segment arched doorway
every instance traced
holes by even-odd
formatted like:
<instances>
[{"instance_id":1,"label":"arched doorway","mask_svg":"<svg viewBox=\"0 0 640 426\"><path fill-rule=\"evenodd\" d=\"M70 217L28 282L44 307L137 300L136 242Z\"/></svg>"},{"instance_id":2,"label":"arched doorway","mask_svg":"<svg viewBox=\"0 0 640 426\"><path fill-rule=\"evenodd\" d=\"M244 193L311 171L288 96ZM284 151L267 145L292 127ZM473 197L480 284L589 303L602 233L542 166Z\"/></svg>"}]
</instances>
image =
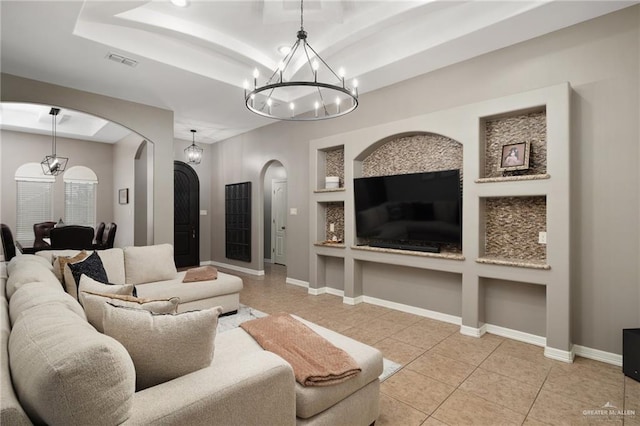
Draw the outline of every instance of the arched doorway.
<instances>
[{"instance_id":1,"label":"arched doorway","mask_svg":"<svg viewBox=\"0 0 640 426\"><path fill-rule=\"evenodd\" d=\"M174 258L176 267L181 267L199 265L200 261L199 246L199 180L197 174L190 166L183 162L179 161L174 161Z\"/></svg>"}]
</instances>

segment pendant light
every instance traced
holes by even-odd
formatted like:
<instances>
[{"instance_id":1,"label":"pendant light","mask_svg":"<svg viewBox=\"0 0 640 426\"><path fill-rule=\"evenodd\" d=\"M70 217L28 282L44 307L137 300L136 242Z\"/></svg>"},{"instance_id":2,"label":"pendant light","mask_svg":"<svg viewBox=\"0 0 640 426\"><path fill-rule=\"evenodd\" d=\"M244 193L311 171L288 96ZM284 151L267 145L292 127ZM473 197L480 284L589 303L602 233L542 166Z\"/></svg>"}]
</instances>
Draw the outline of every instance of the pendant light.
<instances>
[{"instance_id":1,"label":"pendant light","mask_svg":"<svg viewBox=\"0 0 640 426\"><path fill-rule=\"evenodd\" d=\"M195 144L195 136L196 130L193 129L189 131L193 132L192 133L192 144L188 147L184 149L185 156L187 160L188 164L196 165L200 164L202 159L203 149Z\"/></svg>"},{"instance_id":2,"label":"pendant light","mask_svg":"<svg viewBox=\"0 0 640 426\"><path fill-rule=\"evenodd\" d=\"M52 107L49 113L52 117L52 154L45 156L45 159L41 163L44 175L49 175L56 176L64 172L68 161L68 157L61 157L56 154L56 141L57 119L60 109Z\"/></svg>"}]
</instances>

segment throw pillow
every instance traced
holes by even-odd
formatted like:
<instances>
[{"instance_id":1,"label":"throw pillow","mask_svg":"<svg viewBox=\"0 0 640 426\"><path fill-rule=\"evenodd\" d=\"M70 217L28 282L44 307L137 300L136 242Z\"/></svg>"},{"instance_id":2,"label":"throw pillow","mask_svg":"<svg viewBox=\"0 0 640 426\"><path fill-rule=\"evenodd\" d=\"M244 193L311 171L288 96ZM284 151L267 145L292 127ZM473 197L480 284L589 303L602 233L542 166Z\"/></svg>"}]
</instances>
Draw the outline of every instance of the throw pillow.
<instances>
[{"instance_id":1,"label":"throw pillow","mask_svg":"<svg viewBox=\"0 0 640 426\"><path fill-rule=\"evenodd\" d=\"M73 283L65 284L67 292L78 299L78 288L81 276L85 275L99 282L104 283L108 283L108 278L100 257L96 252L94 252L84 260L76 263L69 263L68 265L73 277Z\"/></svg>"},{"instance_id":2,"label":"throw pillow","mask_svg":"<svg viewBox=\"0 0 640 426\"><path fill-rule=\"evenodd\" d=\"M174 261L174 253L172 244L160 244L160 245L133 247L126 247L124 250L125 274L127 283L134 284L140 284L175 279L177 275L177 271Z\"/></svg>"},{"instance_id":3,"label":"throw pillow","mask_svg":"<svg viewBox=\"0 0 640 426\"><path fill-rule=\"evenodd\" d=\"M178 314L157 315L144 310L121 307L106 303L103 320L104 333L120 342L127 350L133 361L136 372L136 389L141 390L173 379L209 366L213 358L214 342L219 314L223 308L217 307L199 311L191 311Z\"/></svg>"},{"instance_id":4,"label":"throw pillow","mask_svg":"<svg viewBox=\"0 0 640 426\"><path fill-rule=\"evenodd\" d=\"M203 281L216 280L218 272L216 268L211 266L202 266L200 267L188 269L182 282L186 283Z\"/></svg>"},{"instance_id":5,"label":"throw pillow","mask_svg":"<svg viewBox=\"0 0 640 426\"><path fill-rule=\"evenodd\" d=\"M78 287L78 300L84 307L84 301L82 297L83 292L120 295L133 296L134 290L134 286L129 284L121 285L102 283L95 280L83 274L80 279L80 283Z\"/></svg>"},{"instance_id":6,"label":"throw pillow","mask_svg":"<svg viewBox=\"0 0 640 426\"><path fill-rule=\"evenodd\" d=\"M64 272L65 266L69 263L73 263L80 262L88 257L87 251L83 250L75 256L58 256L54 255L53 270L54 273L59 280L64 286Z\"/></svg>"},{"instance_id":7,"label":"throw pillow","mask_svg":"<svg viewBox=\"0 0 640 426\"><path fill-rule=\"evenodd\" d=\"M98 332L104 332L103 323L104 308L108 302L115 306L127 307L146 310L158 314L176 314L179 302L179 298L175 297L157 300L137 298L130 296L87 292L81 291L80 296L83 301L84 309L88 322L94 326Z\"/></svg>"}]
</instances>

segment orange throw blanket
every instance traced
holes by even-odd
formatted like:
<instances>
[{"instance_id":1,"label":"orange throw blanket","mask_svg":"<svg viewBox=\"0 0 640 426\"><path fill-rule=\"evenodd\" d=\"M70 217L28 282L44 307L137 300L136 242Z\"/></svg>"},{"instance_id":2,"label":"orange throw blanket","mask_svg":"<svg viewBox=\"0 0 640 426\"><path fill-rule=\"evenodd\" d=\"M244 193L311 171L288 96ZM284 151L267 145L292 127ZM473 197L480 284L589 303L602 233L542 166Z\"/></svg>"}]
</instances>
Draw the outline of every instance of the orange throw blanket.
<instances>
[{"instance_id":1,"label":"orange throw blanket","mask_svg":"<svg viewBox=\"0 0 640 426\"><path fill-rule=\"evenodd\" d=\"M203 266L201 267L193 268L188 270L182 282L184 283L213 280L217 279L217 268L210 266Z\"/></svg>"},{"instance_id":2,"label":"orange throw blanket","mask_svg":"<svg viewBox=\"0 0 640 426\"><path fill-rule=\"evenodd\" d=\"M284 312L274 315L245 322L240 325L247 332L265 349L282 357L291 365L297 382L304 386L329 386L343 382L359 374L361 370L353 358L343 350L335 346L319 335L304 324Z\"/></svg>"}]
</instances>

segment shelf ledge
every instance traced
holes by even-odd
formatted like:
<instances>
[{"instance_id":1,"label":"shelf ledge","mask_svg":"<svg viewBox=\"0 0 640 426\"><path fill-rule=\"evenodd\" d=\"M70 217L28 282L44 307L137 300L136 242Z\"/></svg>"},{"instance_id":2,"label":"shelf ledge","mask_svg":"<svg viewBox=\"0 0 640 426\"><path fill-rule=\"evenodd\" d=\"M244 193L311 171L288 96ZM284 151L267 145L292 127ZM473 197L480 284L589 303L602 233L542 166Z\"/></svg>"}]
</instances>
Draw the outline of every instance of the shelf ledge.
<instances>
[{"instance_id":1,"label":"shelf ledge","mask_svg":"<svg viewBox=\"0 0 640 426\"><path fill-rule=\"evenodd\" d=\"M482 264L486 264L517 267L533 269L546 270L550 270L551 266L547 264L543 261L527 260L507 259L499 258L484 257L476 259L476 262Z\"/></svg>"},{"instance_id":2,"label":"shelf ledge","mask_svg":"<svg viewBox=\"0 0 640 426\"><path fill-rule=\"evenodd\" d=\"M376 252L397 254L414 256L434 258L462 261L466 259L462 254L445 252L446 253L436 253L416 251L385 248L366 246L357 246L353 245L350 249L358 250Z\"/></svg>"},{"instance_id":3,"label":"shelf ledge","mask_svg":"<svg viewBox=\"0 0 640 426\"><path fill-rule=\"evenodd\" d=\"M344 192L345 190L344 186L340 188L334 188L322 189L318 189L314 190L314 193L321 193L340 192Z\"/></svg>"},{"instance_id":4,"label":"shelf ledge","mask_svg":"<svg viewBox=\"0 0 640 426\"><path fill-rule=\"evenodd\" d=\"M314 242L314 246L323 247L342 248L346 248L345 244L341 243L337 243L320 241L318 242Z\"/></svg>"},{"instance_id":5,"label":"shelf ledge","mask_svg":"<svg viewBox=\"0 0 640 426\"><path fill-rule=\"evenodd\" d=\"M488 183L503 182L518 181L539 180L550 179L550 174L537 174L535 175L527 175L515 176L499 177L481 178L475 180L475 183Z\"/></svg>"}]
</instances>

